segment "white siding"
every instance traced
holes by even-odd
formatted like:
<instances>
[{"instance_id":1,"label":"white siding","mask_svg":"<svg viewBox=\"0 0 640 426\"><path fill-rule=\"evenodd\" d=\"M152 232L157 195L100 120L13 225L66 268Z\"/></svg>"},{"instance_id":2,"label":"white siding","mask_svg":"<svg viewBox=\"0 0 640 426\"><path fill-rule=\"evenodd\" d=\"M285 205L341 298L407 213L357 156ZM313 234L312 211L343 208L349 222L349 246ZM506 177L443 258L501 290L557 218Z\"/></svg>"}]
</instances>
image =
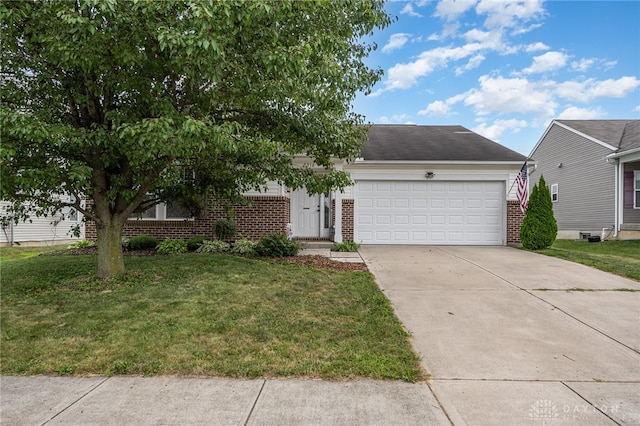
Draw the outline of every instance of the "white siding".
<instances>
[{"instance_id":1,"label":"white siding","mask_svg":"<svg viewBox=\"0 0 640 426\"><path fill-rule=\"evenodd\" d=\"M13 230L13 242L21 243L44 244L63 244L71 240L80 240L84 239L84 224L81 225L81 233L80 238L74 237L71 232L72 227L80 223L82 217L78 213L78 221L61 220L61 215L42 217L33 216L30 221L22 222L4 227L0 232L0 244L5 245L10 244ZM3 216L9 202L0 202L0 210Z\"/></svg>"}]
</instances>

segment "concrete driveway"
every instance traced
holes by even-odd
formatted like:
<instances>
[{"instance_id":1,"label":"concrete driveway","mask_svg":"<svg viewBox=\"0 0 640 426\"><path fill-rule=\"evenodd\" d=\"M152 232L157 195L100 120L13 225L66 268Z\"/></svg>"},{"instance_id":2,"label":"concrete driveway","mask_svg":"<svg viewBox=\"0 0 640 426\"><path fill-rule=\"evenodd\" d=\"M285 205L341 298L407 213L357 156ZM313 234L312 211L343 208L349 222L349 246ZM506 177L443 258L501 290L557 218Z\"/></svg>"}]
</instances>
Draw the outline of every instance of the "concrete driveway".
<instances>
[{"instance_id":1,"label":"concrete driveway","mask_svg":"<svg viewBox=\"0 0 640 426\"><path fill-rule=\"evenodd\" d=\"M421 356L424 368L431 374L430 387L451 421L456 425L585 424L640 424L640 283L580 265L507 247L449 247L363 246L360 252L382 289L393 304L400 319L412 334L414 346Z\"/></svg>"}]
</instances>

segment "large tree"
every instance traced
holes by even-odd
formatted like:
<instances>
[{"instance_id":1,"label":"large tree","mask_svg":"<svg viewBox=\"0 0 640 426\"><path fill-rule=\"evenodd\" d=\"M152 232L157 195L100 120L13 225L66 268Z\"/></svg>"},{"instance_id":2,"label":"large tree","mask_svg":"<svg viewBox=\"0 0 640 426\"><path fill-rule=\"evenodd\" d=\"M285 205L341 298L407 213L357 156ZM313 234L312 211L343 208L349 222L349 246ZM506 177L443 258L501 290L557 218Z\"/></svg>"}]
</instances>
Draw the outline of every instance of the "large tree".
<instances>
[{"instance_id":1,"label":"large tree","mask_svg":"<svg viewBox=\"0 0 640 426\"><path fill-rule=\"evenodd\" d=\"M45 214L71 206L96 223L98 235L98 277L105 278L124 271L120 235L128 216L157 202L179 200L192 207L205 195L233 201L248 188L260 188L270 179L314 192L348 185L348 177L333 167L332 158L354 158L366 133L363 117L352 112L350 105L358 91L368 92L382 74L363 62L375 45L363 41L374 29L385 27L390 21L380 0L336 1L259 0L245 1L142 1L94 0L17 2L1 0L0 9L2 52L0 122L1 199L12 201L15 218L24 218L29 214ZM304 154L315 167L294 167L293 158ZM74 197L56 197L63 193Z\"/></svg>"}]
</instances>

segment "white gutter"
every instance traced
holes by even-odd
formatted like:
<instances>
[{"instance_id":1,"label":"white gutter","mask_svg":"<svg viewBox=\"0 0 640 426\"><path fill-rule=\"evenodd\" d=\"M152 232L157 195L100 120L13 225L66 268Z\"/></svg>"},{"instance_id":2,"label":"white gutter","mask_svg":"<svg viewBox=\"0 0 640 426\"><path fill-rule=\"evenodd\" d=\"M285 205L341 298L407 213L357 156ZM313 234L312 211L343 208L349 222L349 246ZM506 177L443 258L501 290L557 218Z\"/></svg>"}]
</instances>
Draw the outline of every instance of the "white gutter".
<instances>
[{"instance_id":1,"label":"white gutter","mask_svg":"<svg viewBox=\"0 0 640 426\"><path fill-rule=\"evenodd\" d=\"M420 161L412 160L365 160L361 158L357 158L352 164L360 164L385 165L518 165L522 165L525 161L474 161L470 160L464 161L436 160L418 160ZM535 162L529 161L530 164Z\"/></svg>"},{"instance_id":2,"label":"white gutter","mask_svg":"<svg viewBox=\"0 0 640 426\"><path fill-rule=\"evenodd\" d=\"M606 156L607 160L611 159L615 159L631 154L638 152L640 152L640 148L635 148L633 149L624 151L610 154Z\"/></svg>"}]
</instances>

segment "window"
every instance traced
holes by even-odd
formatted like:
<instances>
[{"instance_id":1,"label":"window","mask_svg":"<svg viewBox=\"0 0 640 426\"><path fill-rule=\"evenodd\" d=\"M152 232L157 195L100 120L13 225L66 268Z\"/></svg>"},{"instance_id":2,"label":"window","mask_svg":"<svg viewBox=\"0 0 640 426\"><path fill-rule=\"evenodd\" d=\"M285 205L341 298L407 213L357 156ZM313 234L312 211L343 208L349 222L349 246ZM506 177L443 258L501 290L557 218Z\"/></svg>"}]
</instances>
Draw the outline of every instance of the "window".
<instances>
[{"instance_id":1,"label":"window","mask_svg":"<svg viewBox=\"0 0 640 426\"><path fill-rule=\"evenodd\" d=\"M557 202L558 200L558 184L552 184L551 187L551 196L552 202Z\"/></svg>"},{"instance_id":2,"label":"window","mask_svg":"<svg viewBox=\"0 0 640 426\"><path fill-rule=\"evenodd\" d=\"M70 221L78 221L78 211L73 207L69 207L68 210L68 216L67 216ZM70 195L69 198L69 202L73 204L74 203L76 202L76 198L74 195Z\"/></svg>"},{"instance_id":3,"label":"window","mask_svg":"<svg viewBox=\"0 0 640 426\"><path fill-rule=\"evenodd\" d=\"M149 208L143 212L139 213L135 213L128 219L133 220L187 220L193 217L187 209L177 203L160 203Z\"/></svg>"}]
</instances>

